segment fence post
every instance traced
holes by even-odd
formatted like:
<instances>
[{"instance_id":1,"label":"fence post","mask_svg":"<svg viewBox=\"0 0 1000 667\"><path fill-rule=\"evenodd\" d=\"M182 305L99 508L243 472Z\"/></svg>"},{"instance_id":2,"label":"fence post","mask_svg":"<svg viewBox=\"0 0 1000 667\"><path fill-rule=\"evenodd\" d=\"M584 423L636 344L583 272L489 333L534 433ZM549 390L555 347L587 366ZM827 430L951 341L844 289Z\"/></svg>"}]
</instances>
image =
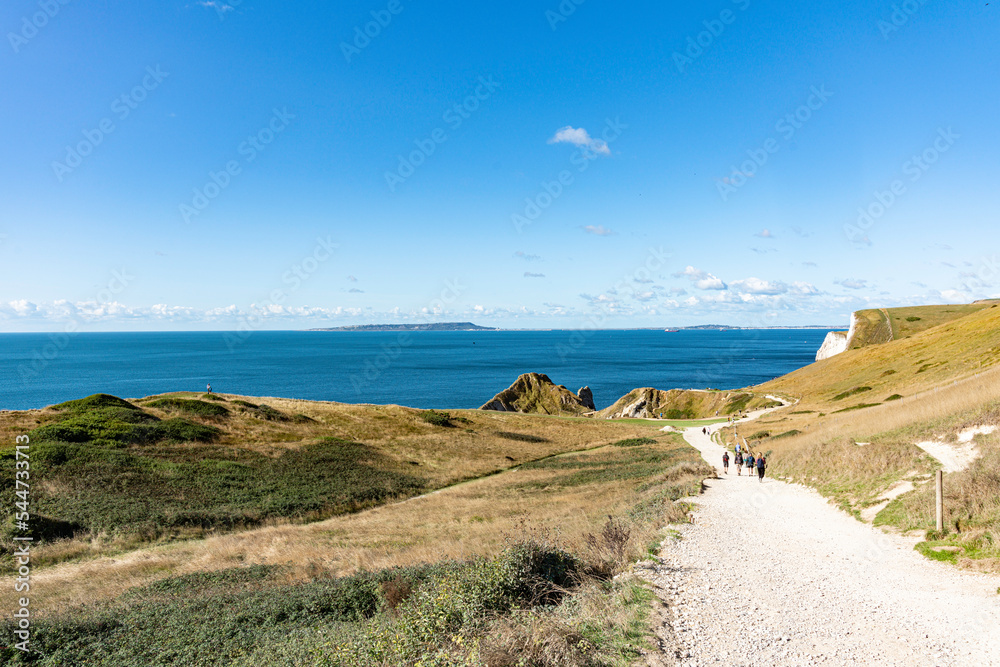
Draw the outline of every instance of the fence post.
<instances>
[{"instance_id":1,"label":"fence post","mask_svg":"<svg viewBox=\"0 0 1000 667\"><path fill-rule=\"evenodd\" d=\"M943 490L943 471L939 469L936 473L936 528L939 533L943 532L944 523Z\"/></svg>"}]
</instances>

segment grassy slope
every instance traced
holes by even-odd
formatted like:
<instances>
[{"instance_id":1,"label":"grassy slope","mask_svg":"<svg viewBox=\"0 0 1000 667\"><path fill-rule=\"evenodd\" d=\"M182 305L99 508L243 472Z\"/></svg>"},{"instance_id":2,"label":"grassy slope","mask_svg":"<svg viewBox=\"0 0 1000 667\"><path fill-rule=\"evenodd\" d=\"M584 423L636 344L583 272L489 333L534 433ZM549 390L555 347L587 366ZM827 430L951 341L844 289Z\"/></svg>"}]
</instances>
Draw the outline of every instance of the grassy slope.
<instances>
[{"instance_id":1,"label":"grassy slope","mask_svg":"<svg viewBox=\"0 0 1000 667\"><path fill-rule=\"evenodd\" d=\"M939 464L912 443L938 437L953 438L956 431L975 424L1000 424L1000 308L988 303L950 321L937 307L923 311L906 308L899 317L923 317L912 325L930 321L932 312L944 322L888 343L853 350L811 365L757 388L801 397L799 404L776 412L751 425L742 435L761 438L760 449L772 452L771 463L774 473L814 486L853 513L874 504L890 485L899 480L926 481ZM979 438L984 457L974 470L947 476L946 487L951 489L949 503L953 517L952 537L958 542L968 541L968 555L998 558L1000 549L983 547L983 540L1000 543L1000 488L982 482L997 476L1000 459L993 455L1000 437ZM889 523L902 529L933 528L925 489L895 501L878 516L876 523Z\"/></svg>"},{"instance_id":2,"label":"grassy slope","mask_svg":"<svg viewBox=\"0 0 1000 667\"><path fill-rule=\"evenodd\" d=\"M893 333L890 319L884 310L876 309L860 310L855 313L856 322L854 336L850 342L851 350L871 345L881 344L892 340Z\"/></svg>"},{"instance_id":3,"label":"grassy slope","mask_svg":"<svg viewBox=\"0 0 1000 667\"><path fill-rule=\"evenodd\" d=\"M41 537L56 538L76 533L77 539L38 545L35 564L131 548L146 541L192 536L285 520L314 520L461 482L553 454L601 445L639 432L635 425L591 423L584 428L571 421L504 413L465 411L446 414L392 406L365 406L214 395L210 402L192 394L173 394L123 403L78 403L41 410L0 415L0 435L5 443L13 443L14 436L32 432L33 475L42 481L33 487L35 526ZM166 424L184 426L181 435L201 433L203 442L162 437ZM4 460L13 455L9 445L0 454ZM0 481L5 490L12 480Z\"/></svg>"},{"instance_id":4,"label":"grassy slope","mask_svg":"<svg viewBox=\"0 0 1000 667\"><path fill-rule=\"evenodd\" d=\"M586 452L558 456L412 500L307 525L288 525L171 544L116 558L41 570L34 578L36 645L61 649L70 663L84 655L97 664L234 664L372 664L370 650L390 650L395 659L439 649L461 654L474 642L499 660L506 653L523 657L526 650L543 650L576 658L558 664L624 664L636 656L633 648L642 641L649 598L624 579L614 584L573 584L567 603L525 616L501 607L496 614L476 612L484 594L479 586L454 585L447 572L455 569L446 562L499 553L482 567L510 573L506 546L533 534L535 544L550 544L553 534L584 570L610 577L661 539L663 522L682 518L685 508L671 501L699 491L701 479L711 473L677 434L665 434L646 426L643 438L630 438ZM417 592L394 612L387 604L400 590L378 584L401 578ZM591 663L579 652L583 638L605 658ZM351 580L330 580L361 568L383 572ZM424 621L447 617L447 632L428 628ZM425 639L421 646L394 643L414 633ZM543 429L556 420L526 415L523 420L545 422ZM13 588L4 584L0 598L7 605ZM422 589L447 591L447 595L419 596ZM594 422L567 422L589 432ZM214 571L166 580L164 576ZM446 639L462 634L461 645ZM385 573L390 566L409 569ZM200 622L189 623L193 610Z\"/></svg>"}]
</instances>

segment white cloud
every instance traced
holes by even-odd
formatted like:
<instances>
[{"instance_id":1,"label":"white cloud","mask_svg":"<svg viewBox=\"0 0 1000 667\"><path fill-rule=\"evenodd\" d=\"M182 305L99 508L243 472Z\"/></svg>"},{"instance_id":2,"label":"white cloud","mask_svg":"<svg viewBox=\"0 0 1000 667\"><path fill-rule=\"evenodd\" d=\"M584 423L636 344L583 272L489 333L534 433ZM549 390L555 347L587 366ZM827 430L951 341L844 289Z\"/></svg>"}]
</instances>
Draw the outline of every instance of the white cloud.
<instances>
[{"instance_id":1,"label":"white cloud","mask_svg":"<svg viewBox=\"0 0 1000 667\"><path fill-rule=\"evenodd\" d=\"M756 234L754 235L760 238L770 239L774 237L772 233L768 228L764 228L764 229Z\"/></svg>"},{"instance_id":2,"label":"white cloud","mask_svg":"<svg viewBox=\"0 0 1000 667\"><path fill-rule=\"evenodd\" d=\"M683 271L673 274L674 277L685 277L689 278L697 289L704 290L726 290L728 287L725 282L713 275L689 265Z\"/></svg>"},{"instance_id":3,"label":"white cloud","mask_svg":"<svg viewBox=\"0 0 1000 667\"><path fill-rule=\"evenodd\" d=\"M235 10L234 7L224 2L217 0L200 0L195 4L208 8L214 9L220 14Z\"/></svg>"},{"instance_id":4,"label":"white cloud","mask_svg":"<svg viewBox=\"0 0 1000 667\"><path fill-rule=\"evenodd\" d=\"M557 131L552 138L548 139L548 144L567 143L580 147L585 148L595 153L607 156L611 154L608 145L604 140L592 138L584 128L574 128L571 126L565 126Z\"/></svg>"},{"instance_id":5,"label":"white cloud","mask_svg":"<svg viewBox=\"0 0 1000 667\"><path fill-rule=\"evenodd\" d=\"M833 281L837 284L845 288L855 290L869 289L869 286L867 280L859 279L843 279L845 280Z\"/></svg>"},{"instance_id":6,"label":"white cloud","mask_svg":"<svg viewBox=\"0 0 1000 667\"><path fill-rule=\"evenodd\" d=\"M515 257L529 262L534 261L541 261L542 259L541 255L531 254L526 253L523 251L516 251L514 254Z\"/></svg>"},{"instance_id":7,"label":"white cloud","mask_svg":"<svg viewBox=\"0 0 1000 667\"><path fill-rule=\"evenodd\" d=\"M797 281L792 283L790 291L791 293L803 296L810 296L819 295L820 291L814 286L807 282Z\"/></svg>"},{"instance_id":8,"label":"white cloud","mask_svg":"<svg viewBox=\"0 0 1000 667\"><path fill-rule=\"evenodd\" d=\"M542 273L524 272L523 277L526 278L544 278L545 274Z\"/></svg>"},{"instance_id":9,"label":"white cloud","mask_svg":"<svg viewBox=\"0 0 1000 667\"><path fill-rule=\"evenodd\" d=\"M735 291L744 293L762 295L776 295L788 293L788 286L779 281L772 282L752 277L744 280L733 281L729 286Z\"/></svg>"},{"instance_id":10,"label":"white cloud","mask_svg":"<svg viewBox=\"0 0 1000 667\"><path fill-rule=\"evenodd\" d=\"M594 226L592 225L582 226L583 230L588 233L600 236L609 236L615 233L611 230L606 228L601 225Z\"/></svg>"}]
</instances>

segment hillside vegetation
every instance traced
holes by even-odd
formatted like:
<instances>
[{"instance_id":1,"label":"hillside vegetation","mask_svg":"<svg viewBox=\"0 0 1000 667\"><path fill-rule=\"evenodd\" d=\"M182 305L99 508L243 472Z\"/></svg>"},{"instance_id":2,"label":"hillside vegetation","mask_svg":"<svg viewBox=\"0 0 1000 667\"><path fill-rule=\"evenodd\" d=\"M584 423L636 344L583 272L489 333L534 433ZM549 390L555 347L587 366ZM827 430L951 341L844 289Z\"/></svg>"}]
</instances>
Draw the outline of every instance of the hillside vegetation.
<instances>
[{"instance_id":1,"label":"hillside vegetation","mask_svg":"<svg viewBox=\"0 0 1000 667\"><path fill-rule=\"evenodd\" d=\"M909 337L940 325L992 307L999 302L988 300L971 304L949 305L936 305L882 309L872 309L856 311L855 331L850 343L851 349L880 344Z\"/></svg>"},{"instance_id":2,"label":"hillside vegetation","mask_svg":"<svg viewBox=\"0 0 1000 667\"><path fill-rule=\"evenodd\" d=\"M529 433L573 433L579 446L613 433L610 443L563 455L540 457L522 466L417 498L307 524L285 524L162 544L120 555L38 569L34 575L33 654L0 649L5 664L190 665L304 665L463 664L483 661L493 664L625 665L637 658L649 632L650 593L630 578L612 578L660 542L666 522L684 519L686 506L675 501L699 491L702 479L713 472L678 435L626 424L518 415L485 415L486 423L518 424L519 446L544 447L546 443L530 443ZM13 588L6 577L0 595L1 604L13 604Z\"/></svg>"},{"instance_id":3,"label":"hillside vegetation","mask_svg":"<svg viewBox=\"0 0 1000 667\"><path fill-rule=\"evenodd\" d=\"M175 394L130 401L101 394L39 410L0 415L0 432L8 446L0 451L0 459L10 462L14 437L27 433L31 440L32 476L40 480L32 489L37 564L131 548L146 542L192 537L279 522L313 521L411 496L555 454L594 447L635 434L633 426L598 424L584 431L571 421L560 419L528 419L522 415L468 411L448 413L389 406L363 406L212 395ZM13 529L13 507L9 507L0 530L6 537ZM0 492L10 492L14 480L9 475L0 479ZM13 566L7 550L0 569Z\"/></svg>"},{"instance_id":4,"label":"hillside vegetation","mask_svg":"<svg viewBox=\"0 0 1000 667\"><path fill-rule=\"evenodd\" d=\"M813 486L859 517L868 507L878 510L874 523L918 531L928 539L926 549L944 544L958 547L949 557L971 566L1000 569L1000 483L1000 458L997 454L1000 434L977 436L975 443L982 456L969 470L945 475L949 523L946 535L934 535L932 490L925 485L940 463L914 444L923 440L955 441L956 433L971 426L1000 425L1000 308L993 302L945 314L940 308L889 310L894 321L920 317L899 330L906 335L885 343L851 350L811 365L753 389L797 397L799 402L738 429L760 450L772 452L769 460L774 473ZM885 504L885 492L900 482L914 483L916 490ZM931 324L938 319L941 323L918 330L922 323Z\"/></svg>"}]
</instances>

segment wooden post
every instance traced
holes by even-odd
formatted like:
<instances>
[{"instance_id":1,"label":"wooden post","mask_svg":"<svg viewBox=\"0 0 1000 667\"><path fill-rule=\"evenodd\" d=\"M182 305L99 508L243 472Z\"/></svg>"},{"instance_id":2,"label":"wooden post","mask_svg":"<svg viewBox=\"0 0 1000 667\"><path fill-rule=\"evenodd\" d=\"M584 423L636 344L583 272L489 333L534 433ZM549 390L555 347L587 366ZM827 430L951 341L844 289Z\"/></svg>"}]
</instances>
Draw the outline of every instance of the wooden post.
<instances>
[{"instance_id":1,"label":"wooden post","mask_svg":"<svg viewBox=\"0 0 1000 667\"><path fill-rule=\"evenodd\" d=\"M936 473L936 528L939 533L943 532L944 523L943 490L943 471L939 469Z\"/></svg>"}]
</instances>

